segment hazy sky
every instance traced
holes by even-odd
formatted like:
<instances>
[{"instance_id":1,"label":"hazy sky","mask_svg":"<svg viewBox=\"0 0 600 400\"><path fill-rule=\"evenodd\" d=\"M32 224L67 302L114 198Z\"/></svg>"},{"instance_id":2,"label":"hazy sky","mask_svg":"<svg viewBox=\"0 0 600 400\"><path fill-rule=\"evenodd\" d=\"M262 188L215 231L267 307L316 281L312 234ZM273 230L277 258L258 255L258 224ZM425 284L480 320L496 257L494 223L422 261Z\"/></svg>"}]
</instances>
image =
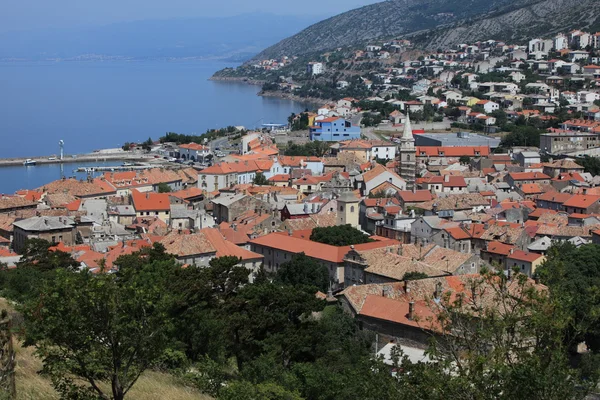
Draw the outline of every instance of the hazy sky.
<instances>
[{"instance_id":1,"label":"hazy sky","mask_svg":"<svg viewBox=\"0 0 600 400\"><path fill-rule=\"evenodd\" d=\"M298 1L282 0L0 0L2 5L0 15L0 31L23 30L51 27L66 27L104 24L121 21L166 18L231 15L253 12L268 12L285 15L295 14L312 15L323 15L323 18L360 6L377 2L382 0L302 0Z\"/></svg>"}]
</instances>

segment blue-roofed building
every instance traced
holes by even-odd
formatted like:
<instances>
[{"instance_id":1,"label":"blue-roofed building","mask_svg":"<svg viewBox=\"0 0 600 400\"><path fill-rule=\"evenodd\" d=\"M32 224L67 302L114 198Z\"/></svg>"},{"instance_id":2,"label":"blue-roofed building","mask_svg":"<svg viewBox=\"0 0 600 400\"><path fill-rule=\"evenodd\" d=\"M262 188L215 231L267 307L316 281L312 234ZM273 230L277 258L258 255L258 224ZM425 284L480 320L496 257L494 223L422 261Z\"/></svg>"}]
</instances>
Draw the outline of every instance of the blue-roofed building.
<instances>
[{"instance_id":1,"label":"blue-roofed building","mask_svg":"<svg viewBox=\"0 0 600 400\"><path fill-rule=\"evenodd\" d=\"M359 139L361 135L361 131L360 127L351 123L351 122L339 117L333 117L331 118L327 118L319 121L315 121L315 125L310 128L310 140L315 141L339 141L344 140Z\"/></svg>"}]
</instances>

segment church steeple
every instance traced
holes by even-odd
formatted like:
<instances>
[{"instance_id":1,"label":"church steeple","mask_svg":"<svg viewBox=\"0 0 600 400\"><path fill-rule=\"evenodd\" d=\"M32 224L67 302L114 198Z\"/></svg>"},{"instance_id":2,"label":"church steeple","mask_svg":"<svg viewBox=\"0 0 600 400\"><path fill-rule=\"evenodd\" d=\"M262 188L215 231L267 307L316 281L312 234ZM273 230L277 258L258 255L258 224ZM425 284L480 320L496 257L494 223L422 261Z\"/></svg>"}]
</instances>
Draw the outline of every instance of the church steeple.
<instances>
[{"instance_id":1,"label":"church steeple","mask_svg":"<svg viewBox=\"0 0 600 400\"><path fill-rule=\"evenodd\" d=\"M412 126L410 120L409 114L407 111L403 134L401 139L404 140L409 140L414 142L414 139L412 131Z\"/></svg>"},{"instance_id":2,"label":"church steeple","mask_svg":"<svg viewBox=\"0 0 600 400\"><path fill-rule=\"evenodd\" d=\"M397 172L406 182L406 190L412 190L415 188L416 170L416 157L415 140L412 131L412 126L410 120L409 114L407 111L403 134L400 139L400 143L398 147L398 154Z\"/></svg>"}]
</instances>

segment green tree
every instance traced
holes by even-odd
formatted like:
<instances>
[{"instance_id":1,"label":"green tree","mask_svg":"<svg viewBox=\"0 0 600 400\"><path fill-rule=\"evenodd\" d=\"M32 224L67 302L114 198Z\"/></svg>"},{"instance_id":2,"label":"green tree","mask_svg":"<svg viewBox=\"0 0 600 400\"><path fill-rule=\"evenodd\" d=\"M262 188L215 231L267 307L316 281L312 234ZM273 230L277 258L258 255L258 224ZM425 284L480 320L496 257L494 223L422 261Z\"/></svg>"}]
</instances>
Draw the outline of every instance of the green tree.
<instances>
[{"instance_id":1,"label":"green tree","mask_svg":"<svg viewBox=\"0 0 600 400\"><path fill-rule=\"evenodd\" d=\"M147 140L142 143L142 147L145 151L149 152L151 149L154 143L152 139L149 137Z\"/></svg>"},{"instance_id":2,"label":"green tree","mask_svg":"<svg viewBox=\"0 0 600 400\"><path fill-rule=\"evenodd\" d=\"M169 316L171 296L164 288L174 268L178 268L173 261L159 262L155 261L143 265L140 269L132 268L123 273L95 275L86 270L77 273L62 269L57 271L55 277L44 285L40 296L28 302L24 308L26 344L35 346L37 355L43 360L43 371L51 377L53 385L63 398L94 398L122 400L145 370L153 365L161 356L171 341L173 324Z\"/></svg>"},{"instance_id":3,"label":"green tree","mask_svg":"<svg viewBox=\"0 0 600 400\"><path fill-rule=\"evenodd\" d=\"M548 285L554 296L560 299L569 312L570 316L570 323L567 336L568 345L572 345L584 341L595 352L600 351L600 245L587 245L577 248L569 243L562 243L550 248L545 262L539 267L537 272L541 278L542 282Z\"/></svg>"},{"instance_id":4,"label":"green tree","mask_svg":"<svg viewBox=\"0 0 600 400\"><path fill-rule=\"evenodd\" d=\"M366 243L374 241L367 235L350 225L340 225L342 226L320 227L314 228L309 239L312 241L337 246L345 246Z\"/></svg>"},{"instance_id":5,"label":"green tree","mask_svg":"<svg viewBox=\"0 0 600 400\"><path fill-rule=\"evenodd\" d=\"M276 275L276 280L282 283L296 286L299 285L307 285L316 287L319 291L326 292L328 289L330 280L328 270L324 265L305 255L305 253L300 253L293 256L291 260L280 265Z\"/></svg>"},{"instance_id":6,"label":"green tree","mask_svg":"<svg viewBox=\"0 0 600 400\"><path fill-rule=\"evenodd\" d=\"M157 185L158 191L158 193L169 193L172 191L170 186L166 183L162 182Z\"/></svg>"},{"instance_id":7,"label":"green tree","mask_svg":"<svg viewBox=\"0 0 600 400\"><path fill-rule=\"evenodd\" d=\"M376 192L373 192L373 191L369 193L368 198L385 198L389 197L386 192L385 190L380 190Z\"/></svg>"},{"instance_id":8,"label":"green tree","mask_svg":"<svg viewBox=\"0 0 600 400\"><path fill-rule=\"evenodd\" d=\"M471 158L468 156L461 156L459 159L459 161L461 164L468 165L470 164Z\"/></svg>"},{"instance_id":9,"label":"green tree","mask_svg":"<svg viewBox=\"0 0 600 400\"><path fill-rule=\"evenodd\" d=\"M583 398L594 383L581 381L579 373L570 366L563 340L563 334L568 317L564 314L561 306L551 298L545 290L533 286L531 281L516 271L510 280L501 272L497 274L485 272L479 277L474 277L467 282L468 290L463 296L453 296L449 293L444 293L430 305L436 309L436 317L421 322L436 332L432 339L429 351L430 363L412 363L398 351L397 364L404 372L397 375L401 398L438 399L456 398L473 399L525 399L554 400Z\"/></svg>"},{"instance_id":10,"label":"green tree","mask_svg":"<svg viewBox=\"0 0 600 400\"><path fill-rule=\"evenodd\" d=\"M262 172L257 172L253 180L253 184L256 185L262 186L263 185L270 185L272 184L266 177Z\"/></svg>"},{"instance_id":11,"label":"green tree","mask_svg":"<svg viewBox=\"0 0 600 400\"><path fill-rule=\"evenodd\" d=\"M409 272L405 273L402 279L402 281L415 280L425 279L428 278L428 275L424 273L420 272L416 272L412 271L414 272Z\"/></svg>"}]
</instances>

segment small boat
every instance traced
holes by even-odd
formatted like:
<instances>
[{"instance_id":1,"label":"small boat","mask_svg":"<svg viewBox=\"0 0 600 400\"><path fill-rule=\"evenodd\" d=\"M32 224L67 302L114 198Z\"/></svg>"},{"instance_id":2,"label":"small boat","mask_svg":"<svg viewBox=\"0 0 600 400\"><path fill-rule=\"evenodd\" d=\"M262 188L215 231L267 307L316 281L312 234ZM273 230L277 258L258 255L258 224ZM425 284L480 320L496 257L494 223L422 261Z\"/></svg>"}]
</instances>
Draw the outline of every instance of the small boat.
<instances>
[{"instance_id":1,"label":"small boat","mask_svg":"<svg viewBox=\"0 0 600 400\"><path fill-rule=\"evenodd\" d=\"M128 162L123 162L122 166L124 167L128 167L133 166L136 164Z\"/></svg>"},{"instance_id":2,"label":"small boat","mask_svg":"<svg viewBox=\"0 0 600 400\"><path fill-rule=\"evenodd\" d=\"M28 166L34 166L36 165L36 161L32 159L28 159L23 162L23 165Z\"/></svg>"}]
</instances>

